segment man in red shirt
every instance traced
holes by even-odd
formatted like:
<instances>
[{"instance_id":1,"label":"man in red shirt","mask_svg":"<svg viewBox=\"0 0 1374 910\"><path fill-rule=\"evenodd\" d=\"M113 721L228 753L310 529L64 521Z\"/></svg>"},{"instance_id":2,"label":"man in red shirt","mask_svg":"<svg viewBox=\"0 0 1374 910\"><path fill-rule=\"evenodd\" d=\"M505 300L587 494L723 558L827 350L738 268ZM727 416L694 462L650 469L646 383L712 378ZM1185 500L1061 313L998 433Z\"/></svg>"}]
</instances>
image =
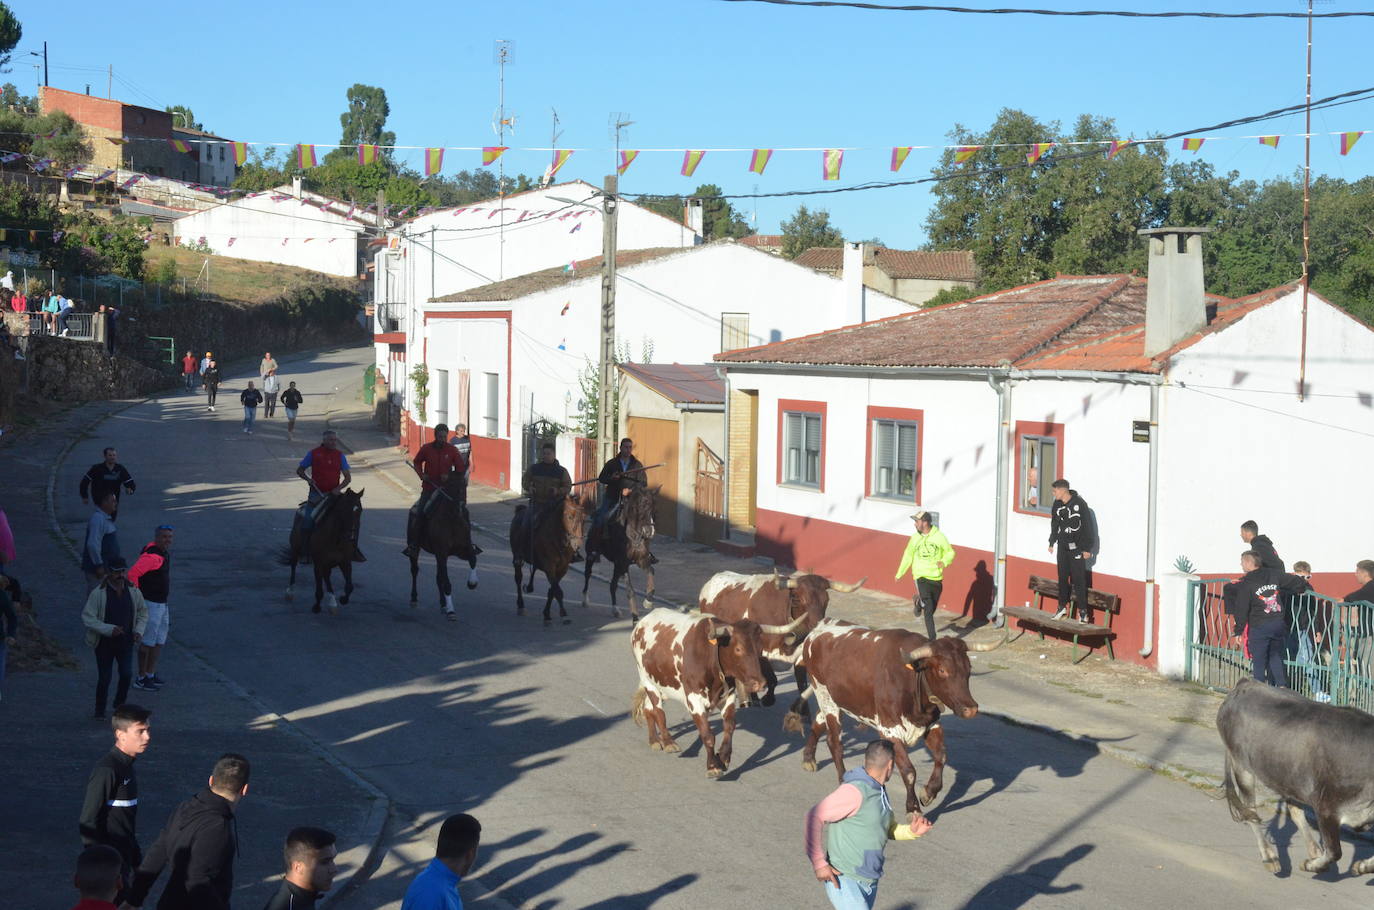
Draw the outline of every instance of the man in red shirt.
<instances>
[{"instance_id":1,"label":"man in red shirt","mask_svg":"<svg viewBox=\"0 0 1374 910\"><path fill-rule=\"evenodd\" d=\"M309 535L314 529L318 504L335 491L347 486L351 481L351 471L345 455L340 449L337 434L332 430L324 430L321 445L309 451L299 464L296 473L310 485L306 506L301 513L302 517L301 529L304 535L303 548L308 551ZM364 561L360 549L355 548L355 561Z\"/></svg>"},{"instance_id":2,"label":"man in red shirt","mask_svg":"<svg viewBox=\"0 0 1374 910\"><path fill-rule=\"evenodd\" d=\"M421 447L415 458L413 466L422 483L422 490L419 498L409 511L407 523L407 545L403 552L408 558L418 555L418 538L422 516L427 513L430 501L443 486L451 474L465 475L467 468L466 461L456 447L449 442L449 431L447 425L440 423L434 429L434 441Z\"/></svg>"},{"instance_id":3,"label":"man in red shirt","mask_svg":"<svg viewBox=\"0 0 1374 910\"><path fill-rule=\"evenodd\" d=\"M195 388L195 379L199 371L199 363L191 351L187 350L181 362L186 391L190 392L194 392Z\"/></svg>"}]
</instances>

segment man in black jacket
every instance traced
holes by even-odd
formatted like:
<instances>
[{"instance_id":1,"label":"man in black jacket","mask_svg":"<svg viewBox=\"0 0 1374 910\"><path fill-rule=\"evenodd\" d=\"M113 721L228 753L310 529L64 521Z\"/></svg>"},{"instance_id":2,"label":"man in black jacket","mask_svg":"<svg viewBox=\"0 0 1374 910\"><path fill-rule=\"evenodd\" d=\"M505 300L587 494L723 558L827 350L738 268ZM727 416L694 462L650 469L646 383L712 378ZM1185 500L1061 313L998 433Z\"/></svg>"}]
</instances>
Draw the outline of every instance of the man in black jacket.
<instances>
[{"instance_id":1,"label":"man in black jacket","mask_svg":"<svg viewBox=\"0 0 1374 910\"><path fill-rule=\"evenodd\" d=\"M633 454L634 443L629 437L620 440L618 453L605 463L598 477L598 484L601 488L601 502L593 514L588 537L588 552L599 552L601 537L605 525L616 514L623 504L623 498L636 488L644 485L646 481L644 467Z\"/></svg>"},{"instance_id":2,"label":"man in black jacket","mask_svg":"<svg viewBox=\"0 0 1374 910\"><path fill-rule=\"evenodd\" d=\"M79 493L83 504L93 502L98 505L107 493L114 493L116 500L116 515L121 489L133 494L136 488L135 481L125 467L117 462L117 450L113 447L108 447L103 450L103 461L92 466L82 477L79 487Z\"/></svg>"},{"instance_id":3,"label":"man in black jacket","mask_svg":"<svg viewBox=\"0 0 1374 910\"><path fill-rule=\"evenodd\" d=\"M233 862L238 850L234 813L238 803L248 792L250 766L245 756L227 752L216 762L207 788L178 806L137 870L123 907L142 907L150 891L165 867L172 866L168 882L157 904L157 910L228 910L233 884Z\"/></svg>"},{"instance_id":4,"label":"man in black jacket","mask_svg":"<svg viewBox=\"0 0 1374 910\"><path fill-rule=\"evenodd\" d=\"M150 742L149 721L151 713L148 709L126 703L115 709L111 720L114 736L114 747L96 763L90 775L79 821L79 832L84 845L107 845L118 851L124 864L123 880L127 882L132 872L141 863L142 855L136 836L136 820L139 797L134 761L146 750Z\"/></svg>"},{"instance_id":5,"label":"man in black jacket","mask_svg":"<svg viewBox=\"0 0 1374 910\"><path fill-rule=\"evenodd\" d=\"M1308 586L1305 579L1276 569L1263 567L1261 556L1253 550L1242 553L1240 566L1245 574L1236 584L1234 592L1235 645L1242 646L1247 628L1253 676L1258 681L1281 687L1287 686L1284 656L1288 625L1284 615L1284 606L1292 597L1304 592Z\"/></svg>"},{"instance_id":6,"label":"man in black jacket","mask_svg":"<svg viewBox=\"0 0 1374 910\"><path fill-rule=\"evenodd\" d=\"M1265 535L1260 534L1257 522L1249 520L1241 524L1240 533L1242 541L1247 544L1248 548L1260 557L1262 567L1276 569L1280 572L1286 571L1284 563L1277 553L1272 541Z\"/></svg>"},{"instance_id":7,"label":"man in black jacket","mask_svg":"<svg viewBox=\"0 0 1374 910\"><path fill-rule=\"evenodd\" d=\"M1052 483L1053 503L1049 549L1053 553L1058 545L1057 558L1060 609L1056 615L1056 619L1068 614L1071 602L1076 606L1078 618L1085 622L1091 622L1091 613L1088 601L1089 562L1097 548L1094 522L1086 503L1064 478L1059 478Z\"/></svg>"},{"instance_id":8,"label":"man in black jacket","mask_svg":"<svg viewBox=\"0 0 1374 910\"><path fill-rule=\"evenodd\" d=\"M288 834L284 848L285 876L280 891L265 905L264 910L313 910L318 900L332 888L337 869L335 860L337 855L336 835L322 828L304 826L295 828Z\"/></svg>"}]
</instances>

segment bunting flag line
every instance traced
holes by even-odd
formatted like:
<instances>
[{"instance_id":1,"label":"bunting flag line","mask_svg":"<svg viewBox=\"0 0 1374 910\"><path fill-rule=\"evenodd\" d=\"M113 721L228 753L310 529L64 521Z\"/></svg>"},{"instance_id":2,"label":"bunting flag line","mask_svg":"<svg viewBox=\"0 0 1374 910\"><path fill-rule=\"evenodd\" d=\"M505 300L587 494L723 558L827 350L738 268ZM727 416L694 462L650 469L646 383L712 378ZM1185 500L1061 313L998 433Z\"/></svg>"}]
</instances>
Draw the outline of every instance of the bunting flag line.
<instances>
[{"instance_id":1,"label":"bunting flag line","mask_svg":"<svg viewBox=\"0 0 1374 910\"><path fill-rule=\"evenodd\" d=\"M960 146L955 148L953 159L955 164L962 164L967 162L972 159L981 146Z\"/></svg>"},{"instance_id":2,"label":"bunting flag line","mask_svg":"<svg viewBox=\"0 0 1374 910\"><path fill-rule=\"evenodd\" d=\"M77 166L69 169L64 172L64 178L69 180L73 178L81 171L81 167Z\"/></svg>"},{"instance_id":3,"label":"bunting flag line","mask_svg":"<svg viewBox=\"0 0 1374 910\"><path fill-rule=\"evenodd\" d=\"M236 142L230 142L232 151L232 155L235 165L241 167L247 162L248 154L248 146L246 142Z\"/></svg>"},{"instance_id":4,"label":"bunting flag line","mask_svg":"<svg viewBox=\"0 0 1374 910\"><path fill-rule=\"evenodd\" d=\"M682 176L691 177L706 153L704 150L686 150L684 156L682 167L680 172Z\"/></svg>"},{"instance_id":5,"label":"bunting flag line","mask_svg":"<svg viewBox=\"0 0 1374 910\"><path fill-rule=\"evenodd\" d=\"M1279 144L1280 136L1276 135L1270 136L1262 136L1258 138L1259 144L1267 146L1276 149Z\"/></svg>"},{"instance_id":6,"label":"bunting flag line","mask_svg":"<svg viewBox=\"0 0 1374 910\"><path fill-rule=\"evenodd\" d=\"M576 269L576 261L574 260L564 266L563 271L565 273L573 273Z\"/></svg>"},{"instance_id":7,"label":"bunting flag line","mask_svg":"<svg viewBox=\"0 0 1374 910\"><path fill-rule=\"evenodd\" d=\"M910 153L913 147L892 147L890 169L893 173L899 171Z\"/></svg>"},{"instance_id":8,"label":"bunting flag line","mask_svg":"<svg viewBox=\"0 0 1374 910\"><path fill-rule=\"evenodd\" d=\"M619 152L619 162L617 166L617 175L621 177L639 154L639 150L628 150Z\"/></svg>"},{"instance_id":9,"label":"bunting flag line","mask_svg":"<svg viewBox=\"0 0 1374 910\"><path fill-rule=\"evenodd\" d=\"M844 153L844 149L825 149L823 153L823 180L839 180Z\"/></svg>"},{"instance_id":10,"label":"bunting flag line","mask_svg":"<svg viewBox=\"0 0 1374 910\"><path fill-rule=\"evenodd\" d=\"M297 165L300 169L312 168L318 165L315 145L311 144L298 144L296 147L296 153L295 157Z\"/></svg>"},{"instance_id":11,"label":"bunting flag line","mask_svg":"<svg viewBox=\"0 0 1374 910\"><path fill-rule=\"evenodd\" d=\"M1030 149L1026 154L1028 164L1036 164L1046 152L1057 144L1053 142L1040 142L1032 144Z\"/></svg>"},{"instance_id":12,"label":"bunting flag line","mask_svg":"<svg viewBox=\"0 0 1374 910\"><path fill-rule=\"evenodd\" d=\"M1364 131L1354 131L1350 132L1345 132L1340 134L1340 154L1344 156L1348 154L1364 133Z\"/></svg>"},{"instance_id":13,"label":"bunting flag line","mask_svg":"<svg viewBox=\"0 0 1374 910\"><path fill-rule=\"evenodd\" d=\"M564 337L557 346L557 349L561 351L566 351L566 337Z\"/></svg>"},{"instance_id":14,"label":"bunting flag line","mask_svg":"<svg viewBox=\"0 0 1374 910\"><path fill-rule=\"evenodd\" d=\"M168 142L178 153L188 153L191 151L189 143L184 140L176 139L169 139Z\"/></svg>"},{"instance_id":15,"label":"bunting flag line","mask_svg":"<svg viewBox=\"0 0 1374 910\"><path fill-rule=\"evenodd\" d=\"M503 146L497 146L493 147L482 147L482 162L483 166L489 165L496 161L508 148Z\"/></svg>"},{"instance_id":16,"label":"bunting flag line","mask_svg":"<svg viewBox=\"0 0 1374 910\"><path fill-rule=\"evenodd\" d=\"M54 163L54 159L44 158L38 160L33 166L35 170L40 172L45 170Z\"/></svg>"},{"instance_id":17,"label":"bunting flag line","mask_svg":"<svg viewBox=\"0 0 1374 910\"><path fill-rule=\"evenodd\" d=\"M565 304L560 312L559 316L564 316L568 314L571 305L570 300L569 302L565 302Z\"/></svg>"},{"instance_id":18,"label":"bunting flag line","mask_svg":"<svg viewBox=\"0 0 1374 910\"><path fill-rule=\"evenodd\" d=\"M749 171L757 174L762 175L773 153L773 149L755 149L752 153Z\"/></svg>"},{"instance_id":19,"label":"bunting flag line","mask_svg":"<svg viewBox=\"0 0 1374 910\"><path fill-rule=\"evenodd\" d=\"M573 150L554 150L548 174L551 180L557 173L573 154Z\"/></svg>"},{"instance_id":20,"label":"bunting flag line","mask_svg":"<svg viewBox=\"0 0 1374 910\"><path fill-rule=\"evenodd\" d=\"M582 222L577 222L568 232L569 234L574 233L578 231L582 228Z\"/></svg>"},{"instance_id":21,"label":"bunting flag line","mask_svg":"<svg viewBox=\"0 0 1374 910\"><path fill-rule=\"evenodd\" d=\"M0 156L0 163L10 163L24 157L23 153L15 152L11 152Z\"/></svg>"},{"instance_id":22,"label":"bunting flag line","mask_svg":"<svg viewBox=\"0 0 1374 910\"><path fill-rule=\"evenodd\" d=\"M237 238L233 237L229 237L227 241L227 246L231 248L234 244Z\"/></svg>"},{"instance_id":23,"label":"bunting flag line","mask_svg":"<svg viewBox=\"0 0 1374 910\"><path fill-rule=\"evenodd\" d=\"M427 177L432 176L440 172L442 168L444 153L444 148L441 147L437 148L426 148L424 151L424 175Z\"/></svg>"},{"instance_id":24,"label":"bunting flag line","mask_svg":"<svg viewBox=\"0 0 1374 910\"><path fill-rule=\"evenodd\" d=\"M105 137L110 143L117 145L122 145L127 144L128 140L124 138L120 137Z\"/></svg>"},{"instance_id":25,"label":"bunting flag line","mask_svg":"<svg viewBox=\"0 0 1374 910\"><path fill-rule=\"evenodd\" d=\"M135 174L121 183L121 188L127 190L131 188L142 179L142 175Z\"/></svg>"},{"instance_id":26,"label":"bunting flag line","mask_svg":"<svg viewBox=\"0 0 1374 910\"><path fill-rule=\"evenodd\" d=\"M106 169L98 176L94 178L91 182L96 183L102 182L112 177L116 172L112 169Z\"/></svg>"},{"instance_id":27,"label":"bunting flag line","mask_svg":"<svg viewBox=\"0 0 1374 910\"><path fill-rule=\"evenodd\" d=\"M365 166L373 164L377 160L378 150L378 146L374 144L361 144L357 146L357 160L360 165Z\"/></svg>"},{"instance_id":28,"label":"bunting flag line","mask_svg":"<svg viewBox=\"0 0 1374 910\"><path fill-rule=\"evenodd\" d=\"M357 210L357 204L352 204L349 209L345 217L347 221L348 220L353 220L355 214Z\"/></svg>"},{"instance_id":29,"label":"bunting flag line","mask_svg":"<svg viewBox=\"0 0 1374 910\"><path fill-rule=\"evenodd\" d=\"M35 134L33 138L38 139L54 139L58 134L60 128L56 128L44 134Z\"/></svg>"},{"instance_id":30,"label":"bunting flag line","mask_svg":"<svg viewBox=\"0 0 1374 910\"><path fill-rule=\"evenodd\" d=\"M1200 150L1205 142L1205 138L1186 138L1182 140L1182 150L1196 152Z\"/></svg>"},{"instance_id":31,"label":"bunting flag line","mask_svg":"<svg viewBox=\"0 0 1374 910\"><path fill-rule=\"evenodd\" d=\"M1131 140L1112 140L1107 151L1106 156L1107 160L1111 160L1121 151L1131 144Z\"/></svg>"}]
</instances>

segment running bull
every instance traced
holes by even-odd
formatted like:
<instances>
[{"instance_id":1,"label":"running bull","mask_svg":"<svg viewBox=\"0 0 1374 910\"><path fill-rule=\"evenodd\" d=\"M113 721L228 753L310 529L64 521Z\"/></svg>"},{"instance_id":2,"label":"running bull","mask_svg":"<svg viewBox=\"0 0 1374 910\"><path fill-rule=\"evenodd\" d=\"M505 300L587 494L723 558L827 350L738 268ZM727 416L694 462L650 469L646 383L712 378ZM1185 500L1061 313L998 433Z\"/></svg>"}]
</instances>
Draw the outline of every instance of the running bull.
<instances>
[{"instance_id":1,"label":"running bull","mask_svg":"<svg viewBox=\"0 0 1374 910\"><path fill-rule=\"evenodd\" d=\"M801 617L787 625L762 625L747 619L731 623L697 612L685 614L666 608L654 609L641 619L632 632L631 644L641 682L632 699L631 716L638 725L647 722L650 748L671 752L679 751L668 729L662 703L668 695L686 706L696 724L707 759L707 777L718 777L727 769L731 756L731 740L735 724L737 682L750 692L759 692L765 685L760 669L761 639L766 635L793 636L802 623ZM723 721L721 743L718 749L707 716L713 710L721 710Z\"/></svg>"},{"instance_id":2,"label":"running bull","mask_svg":"<svg viewBox=\"0 0 1374 910\"><path fill-rule=\"evenodd\" d=\"M813 692L819 708L803 749L803 769L817 771L815 755L820 734L824 728L838 778L843 782L845 772L841 739L841 714L847 714L893 744L896 763L907 789L906 811L914 813L932 801L942 789L946 755L943 730L938 721L943 707L965 719L975 717L979 709L969 690L970 664L968 651L991 651L1005 642L971 644L950 635L933 640L903 629L874 629L828 618L818 624L802 645L800 661L810 673L811 686L801 693L784 720L784 730L801 733L806 699ZM929 781L917 792L916 774L906 750L923 739L935 763Z\"/></svg>"}]
</instances>

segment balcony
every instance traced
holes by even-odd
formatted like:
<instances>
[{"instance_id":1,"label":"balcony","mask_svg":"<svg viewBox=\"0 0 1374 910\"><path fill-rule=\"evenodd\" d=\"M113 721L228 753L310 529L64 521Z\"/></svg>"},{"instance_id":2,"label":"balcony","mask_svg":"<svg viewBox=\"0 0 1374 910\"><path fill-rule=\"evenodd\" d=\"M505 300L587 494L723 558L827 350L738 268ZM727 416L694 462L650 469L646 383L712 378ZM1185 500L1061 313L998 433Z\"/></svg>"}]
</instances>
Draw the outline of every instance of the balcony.
<instances>
[{"instance_id":1,"label":"balcony","mask_svg":"<svg viewBox=\"0 0 1374 910\"><path fill-rule=\"evenodd\" d=\"M373 311L374 323L374 337L379 341L388 341L394 343L400 343L404 341L407 330L407 318L406 305L402 303L379 303L374 305Z\"/></svg>"}]
</instances>

